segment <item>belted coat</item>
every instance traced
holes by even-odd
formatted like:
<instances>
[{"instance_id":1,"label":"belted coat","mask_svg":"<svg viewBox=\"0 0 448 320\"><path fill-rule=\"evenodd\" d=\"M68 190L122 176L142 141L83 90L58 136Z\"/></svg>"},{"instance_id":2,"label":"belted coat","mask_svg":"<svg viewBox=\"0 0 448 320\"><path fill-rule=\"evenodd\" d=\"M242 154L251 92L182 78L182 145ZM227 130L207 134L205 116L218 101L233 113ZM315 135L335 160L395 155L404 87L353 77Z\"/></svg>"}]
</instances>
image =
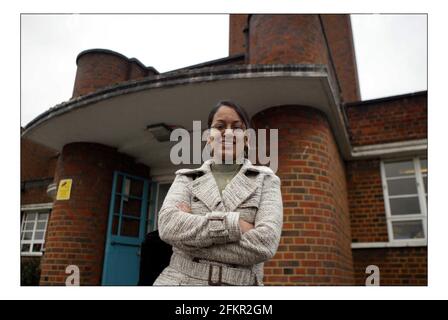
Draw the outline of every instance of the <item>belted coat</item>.
<instances>
[{"instance_id":1,"label":"belted coat","mask_svg":"<svg viewBox=\"0 0 448 320\"><path fill-rule=\"evenodd\" d=\"M223 190L221 195L210 168L213 159L204 162L200 168L194 169L181 169L176 172L175 180L170 188L159 212L158 223L160 238L173 246L173 257L178 255L188 259L200 259L201 263L216 263L252 271L258 285L262 285L264 263L275 255L280 241L283 219L283 208L280 185L280 180L269 167L261 166L256 166L246 159L238 172ZM207 281L196 278L172 262L166 267L156 280L154 285L208 285ZM254 228L242 234L239 224L239 218L254 224ZM176 206L182 202L188 204L191 209L190 213L182 211Z\"/></svg>"}]
</instances>

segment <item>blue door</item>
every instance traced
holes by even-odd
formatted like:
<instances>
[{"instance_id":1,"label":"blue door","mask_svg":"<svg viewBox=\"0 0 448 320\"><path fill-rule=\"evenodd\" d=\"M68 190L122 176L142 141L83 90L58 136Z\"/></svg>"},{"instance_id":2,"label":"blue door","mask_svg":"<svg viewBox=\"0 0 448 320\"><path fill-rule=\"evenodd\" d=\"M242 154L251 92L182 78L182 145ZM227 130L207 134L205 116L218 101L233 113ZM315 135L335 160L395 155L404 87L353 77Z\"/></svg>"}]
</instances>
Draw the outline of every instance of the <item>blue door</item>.
<instances>
[{"instance_id":1,"label":"blue door","mask_svg":"<svg viewBox=\"0 0 448 320\"><path fill-rule=\"evenodd\" d=\"M102 282L103 285L137 285L139 277L140 253L140 247L145 235L146 229L146 218L148 211L148 206L149 180L144 178L134 176L124 173L116 171L114 174L109 213L109 217Z\"/></svg>"}]
</instances>

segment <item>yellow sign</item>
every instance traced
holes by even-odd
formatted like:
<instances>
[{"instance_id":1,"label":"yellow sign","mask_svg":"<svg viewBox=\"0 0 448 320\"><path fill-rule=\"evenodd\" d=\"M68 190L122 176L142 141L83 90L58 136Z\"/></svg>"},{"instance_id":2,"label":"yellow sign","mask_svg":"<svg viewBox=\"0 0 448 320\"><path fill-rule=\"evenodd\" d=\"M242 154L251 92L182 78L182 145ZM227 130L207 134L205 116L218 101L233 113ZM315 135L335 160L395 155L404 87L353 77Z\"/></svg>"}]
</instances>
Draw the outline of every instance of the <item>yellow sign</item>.
<instances>
[{"instance_id":1,"label":"yellow sign","mask_svg":"<svg viewBox=\"0 0 448 320\"><path fill-rule=\"evenodd\" d=\"M72 179L61 179L59 183L56 200L69 200L70 198L71 189L72 183Z\"/></svg>"}]
</instances>

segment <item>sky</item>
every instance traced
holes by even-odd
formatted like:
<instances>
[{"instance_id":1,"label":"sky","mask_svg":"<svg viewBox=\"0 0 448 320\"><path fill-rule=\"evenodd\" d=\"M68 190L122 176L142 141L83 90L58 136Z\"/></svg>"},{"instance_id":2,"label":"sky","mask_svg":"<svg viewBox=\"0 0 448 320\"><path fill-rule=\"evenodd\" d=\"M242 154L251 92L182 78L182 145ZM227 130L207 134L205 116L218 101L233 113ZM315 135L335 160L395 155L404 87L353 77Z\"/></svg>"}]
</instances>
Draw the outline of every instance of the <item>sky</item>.
<instances>
[{"instance_id":1,"label":"sky","mask_svg":"<svg viewBox=\"0 0 448 320\"><path fill-rule=\"evenodd\" d=\"M222 14L199 14L105 15L89 15L68 14L64 15L21 15L21 125L24 126L41 113L58 104L71 99L76 72L76 57L83 50L95 48L111 49L130 58L138 58L145 66L152 66L160 72L164 72L203 62L228 56L229 28L229 16ZM365 100L419 91L427 89L427 15L374 15L364 14L351 16L361 95L361 99Z\"/></svg>"}]
</instances>

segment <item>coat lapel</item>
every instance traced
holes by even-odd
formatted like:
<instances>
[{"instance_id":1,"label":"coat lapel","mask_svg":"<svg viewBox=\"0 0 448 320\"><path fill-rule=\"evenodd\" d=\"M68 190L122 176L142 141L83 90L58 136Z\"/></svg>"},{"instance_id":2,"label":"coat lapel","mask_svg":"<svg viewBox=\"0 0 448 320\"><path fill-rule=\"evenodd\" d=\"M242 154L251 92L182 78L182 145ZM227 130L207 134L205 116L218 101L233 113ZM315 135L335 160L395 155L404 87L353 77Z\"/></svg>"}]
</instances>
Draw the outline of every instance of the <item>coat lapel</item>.
<instances>
[{"instance_id":1,"label":"coat lapel","mask_svg":"<svg viewBox=\"0 0 448 320\"><path fill-rule=\"evenodd\" d=\"M192 190L192 194L202 201L211 211L219 210L219 203L221 200L227 211L233 211L255 191L257 187L256 181L251 179L246 176L246 171L254 168L248 159L245 159L242 167L240 170L224 189L221 196L217 185L209 165L214 161L211 159L205 162L198 170L205 173L201 176L193 181Z\"/></svg>"},{"instance_id":2,"label":"coat lapel","mask_svg":"<svg viewBox=\"0 0 448 320\"><path fill-rule=\"evenodd\" d=\"M205 173L201 176L193 181L192 190L192 194L202 201L209 209L209 210L214 211L221 200L221 198L218 187L216 183L212 173L210 169L211 160L206 160L199 170Z\"/></svg>"},{"instance_id":3,"label":"coat lapel","mask_svg":"<svg viewBox=\"0 0 448 320\"><path fill-rule=\"evenodd\" d=\"M255 191L257 187L256 181L251 179L246 176L246 171L252 167L252 165L249 160L245 159L242 167L236 175L229 183L223 191L222 195L225 206L228 211L233 211Z\"/></svg>"}]
</instances>

